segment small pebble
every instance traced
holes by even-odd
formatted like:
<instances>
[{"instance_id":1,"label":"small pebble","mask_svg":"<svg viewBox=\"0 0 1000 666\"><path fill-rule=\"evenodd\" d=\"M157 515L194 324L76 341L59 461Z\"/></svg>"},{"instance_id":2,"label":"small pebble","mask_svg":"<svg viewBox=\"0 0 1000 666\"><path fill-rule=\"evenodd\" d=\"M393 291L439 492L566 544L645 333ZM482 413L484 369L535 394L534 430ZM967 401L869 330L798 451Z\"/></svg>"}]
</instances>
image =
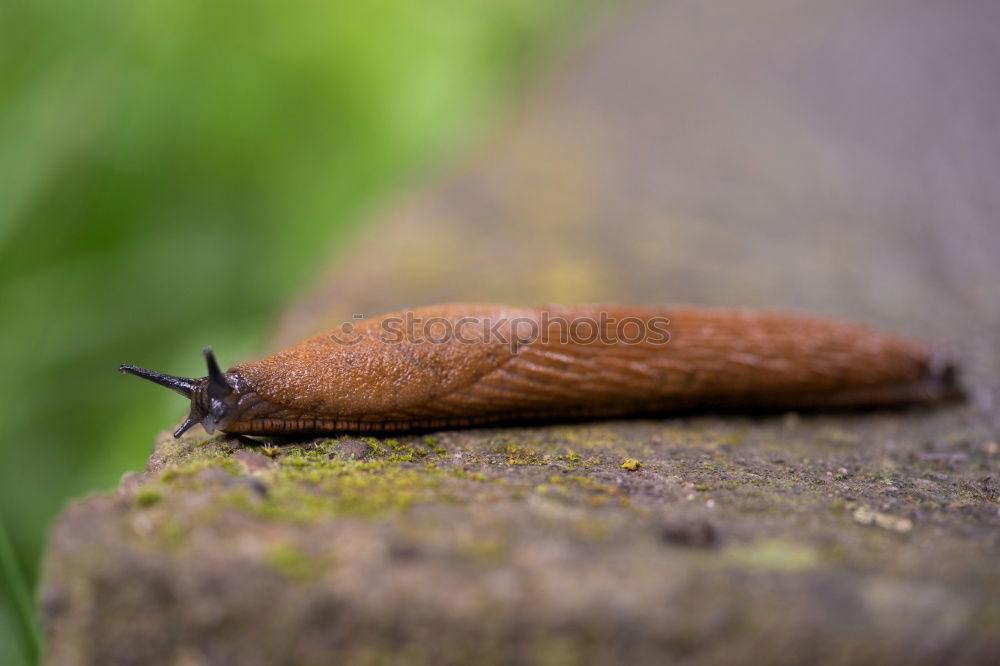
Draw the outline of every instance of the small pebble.
<instances>
[{"instance_id":1,"label":"small pebble","mask_svg":"<svg viewBox=\"0 0 1000 666\"><path fill-rule=\"evenodd\" d=\"M233 475L218 467L209 467L199 471L195 476L196 480L202 483L210 485L220 485L224 487L228 487L232 485L234 481Z\"/></svg>"},{"instance_id":2,"label":"small pebble","mask_svg":"<svg viewBox=\"0 0 1000 666\"><path fill-rule=\"evenodd\" d=\"M233 457L244 469L248 473L252 474L261 472L275 466L275 461L259 453L243 449L236 452Z\"/></svg>"},{"instance_id":3,"label":"small pebble","mask_svg":"<svg viewBox=\"0 0 1000 666\"><path fill-rule=\"evenodd\" d=\"M68 597L61 589L54 586L49 586L44 589L41 599L41 609L43 617L47 620L52 620L57 618L65 612L69 606L69 601Z\"/></svg>"},{"instance_id":4,"label":"small pebble","mask_svg":"<svg viewBox=\"0 0 1000 666\"><path fill-rule=\"evenodd\" d=\"M878 512L866 507L859 507L854 512L852 516L855 521L863 525L874 525L880 528L901 533L906 533L912 530L913 524L911 520L905 518L901 518Z\"/></svg>"},{"instance_id":5,"label":"small pebble","mask_svg":"<svg viewBox=\"0 0 1000 666\"><path fill-rule=\"evenodd\" d=\"M707 521L698 520L672 523L667 524L662 527L660 533L662 539L672 545L702 548L710 548L716 546L719 540L717 531L713 525Z\"/></svg>"},{"instance_id":6,"label":"small pebble","mask_svg":"<svg viewBox=\"0 0 1000 666\"><path fill-rule=\"evenodd\" d=\"M257 478L251 478L241 478L236 481L236 485L246 487L257 496L261 498L266 497L268 493L268 488L267 484Z\"/></svg>"},{"instance_id":7,"label":"small pebble","mask_svg":"<svg viewBox=\"0 0 1000 666\"><path fill-rule=\"evenodd\" d=\"M143 476L141 473L132 471L124 473L120 480L118 488L119 493L123 495L131 495L135 493L141 483Z\"/></svg>"},{"instance_id":8,"label":"small pebble","mask_svg":"<svg viewBox=\"0 0 1000 666\"><path fill-rule=\"evenodd\" d=\"M338 443L336 450L336 457L346 460L360 460L370 456L370 448L368 444L358 439L348 439Z\"/></svg>"},{"instance_id":9,"label":"small pebble","mask_svg":"<svg viewBox=\"0 0 1000 666\"><path fill-rule=\"evenodd\" d=\"M419 559L423 553L420 547L416 544L412 543L397 542L391 543L388 547L388 555L391 559L401 561L411 561Z\"/></svg>"}]
</instances>

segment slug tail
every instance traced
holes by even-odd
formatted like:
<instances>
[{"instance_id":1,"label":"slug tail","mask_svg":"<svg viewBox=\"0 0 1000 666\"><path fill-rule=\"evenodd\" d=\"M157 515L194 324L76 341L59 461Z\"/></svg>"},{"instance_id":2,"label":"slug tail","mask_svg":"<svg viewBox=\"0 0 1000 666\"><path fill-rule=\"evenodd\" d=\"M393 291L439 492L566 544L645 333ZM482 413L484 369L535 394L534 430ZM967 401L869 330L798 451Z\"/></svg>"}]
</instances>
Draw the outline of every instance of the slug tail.
<instances>
[{"instance_id":1,"label":"slug tail","mask_svg":"<svg viewBox=\"0 0 1000 666\"><path fill-rule=\"evenodd\" d=\"M960 380L960 373L958 364L953 353L944 347L935 345L930 348L928 363L928 380L933 386L940 402L963 402L967 397Z\"/></svg>"},{"instance_id":2,"label":"slug tail","mask_svg":"<svg viewBox=\"0 0 1000 666\"><path fill-rule=\"evenodd\" d=\"M130 374L147 380L169 389L187 398L191 398L198 384L198 380L164 374L151 370L127 364L123 364L119 366L119 371L124 374Z\"/></svg>"}]
</instances>

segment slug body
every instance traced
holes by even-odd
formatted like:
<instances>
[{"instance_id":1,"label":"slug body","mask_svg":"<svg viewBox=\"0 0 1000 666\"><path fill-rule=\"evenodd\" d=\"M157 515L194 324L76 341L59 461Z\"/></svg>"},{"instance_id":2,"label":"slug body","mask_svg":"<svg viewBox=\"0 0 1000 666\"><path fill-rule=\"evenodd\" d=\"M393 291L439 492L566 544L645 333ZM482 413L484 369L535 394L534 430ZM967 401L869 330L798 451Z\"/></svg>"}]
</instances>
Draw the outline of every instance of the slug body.
<instances>
[{"instance_id":1,"label":"slug body","mask_svg":"<svg viewBox=\"0 0 1000 666\"><path fill-rule=\"evenodd\" d=\"M124 364L119 370L157 382L191 399L191 414L174 436L199 422L208 430L250 435L315 435L354 432L395 432L516 422L581 419L700 410L759 410L837 408L937 402L960 398L953 368L927 346L846 322L763 312L699 308L653 309L625 307L527 308L454 303L387 315L313 337L258 361L239 364L222 373L208 349L209 377L198 379L174 377Z\"/></svg>"}]
</instances>

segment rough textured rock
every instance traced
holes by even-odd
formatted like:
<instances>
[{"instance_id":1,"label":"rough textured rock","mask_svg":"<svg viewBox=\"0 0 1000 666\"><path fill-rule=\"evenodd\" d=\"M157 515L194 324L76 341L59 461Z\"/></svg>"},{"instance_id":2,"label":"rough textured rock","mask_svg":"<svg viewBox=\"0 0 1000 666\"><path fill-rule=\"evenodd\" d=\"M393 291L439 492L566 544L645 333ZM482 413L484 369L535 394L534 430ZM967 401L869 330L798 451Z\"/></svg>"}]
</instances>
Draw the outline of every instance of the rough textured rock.
<instances>
[{"instance_id":1,"label":"rough textured rock","mask_svg":"<svg viewBox=\"0 0 1000 666\"><path fill-rule=\"evenodd\" d=\"M447 300L675 302L788 307L849 316L952 344L964 357L971 402L947 410L720 418L712 416L447 432L384 440L347 438L262 447L191 432L179 442L161 436L144 476L127 475L117 493L88 498L69 506L53 533L41 593L51 664L591 663L996 663L1000 650L1000 425L995 404L1000 381L999 227L996 223L1000 98L993 80L1000 50L990 28L998 18L995 2L705 2L646 3L608 25L480 157L439 186L413 196L377 223L322 286L290 312L279 335L285 343L351 316Z\"/></svg>"},{"instance_id":2,"label":"rough textured rock","mask_svg":"<svg viewBox=\"0 0 1000 666\"><path fill-rule=\"evenodd\" d=\"M453 432L388 440L322 440L259 450L220 438L161 436L142 485L126 483L116 495L93 498L70 507L53 536L43 599L53 664L219 664L424 663L658 663L666 656L708 663L814 661L829 663L986 663L1000 651L1000 516L1000 454L986 432L968 426L962 409L942 413L716 419L701 418Z\"/></svg>"}]
</instances>

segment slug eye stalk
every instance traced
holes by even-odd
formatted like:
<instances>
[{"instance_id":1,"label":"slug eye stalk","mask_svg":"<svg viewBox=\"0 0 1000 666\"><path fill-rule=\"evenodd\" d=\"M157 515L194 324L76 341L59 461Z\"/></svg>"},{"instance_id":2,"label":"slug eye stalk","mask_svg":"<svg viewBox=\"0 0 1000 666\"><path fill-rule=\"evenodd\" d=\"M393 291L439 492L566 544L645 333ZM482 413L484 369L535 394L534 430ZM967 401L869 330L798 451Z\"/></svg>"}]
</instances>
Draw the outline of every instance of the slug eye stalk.
<instances>
[{"instance_id":1,"label":"slug eye stalk","mask_svg":"<svg viewBox=\"0 0 1000 666\"><path fill-rule=\"evenodd\" d=\"M173 434L174 438L178 438L193 426L200 423L210 433L226 421L231 405L229 400L235 393L220 368L210 347L206 347L203 351L208 369L208 376L201 378L187 378L170 375L124 363L118 367L120 372L136 376L165 387L191 400L191 409L187 418Z\"/></svg>"},{"instance_id":2,"label":"slug eye stalk","mask_svg":"<svg viewBox=\"0 0 1000 666\"><path fill-rule=\"evenodd\" d=\"M203 350L207 365L209 374L208 373L207 391L210 398L217 400L224 400L232 391L223 374L218 364L210 347L205 347Z\"/></svg>"},{"instance_id":3,"label":"slug eye stalk","mask_svg":"<svg viewBox=\"0 0 1000 666\"><path fill-rule=\"evenodd\" d=\"M199 384L200 380L169 375L132 365L124 364L119 366L119 371L124 374L130 374L147 380L169 389L187 398L191 398Z\"/></svg>"},{"instance_id":4,"label":"slug eye stalk","mask_svg":"<svg viewBox=\"0 0 1000 666\"><path fill-rule=\"evenodd\" d=\"M175 439L179 438L189 429L198 423L197 421L190 416L188 416L178 429L173 432L172 434Z\"/></svg>"}]
</instances>

